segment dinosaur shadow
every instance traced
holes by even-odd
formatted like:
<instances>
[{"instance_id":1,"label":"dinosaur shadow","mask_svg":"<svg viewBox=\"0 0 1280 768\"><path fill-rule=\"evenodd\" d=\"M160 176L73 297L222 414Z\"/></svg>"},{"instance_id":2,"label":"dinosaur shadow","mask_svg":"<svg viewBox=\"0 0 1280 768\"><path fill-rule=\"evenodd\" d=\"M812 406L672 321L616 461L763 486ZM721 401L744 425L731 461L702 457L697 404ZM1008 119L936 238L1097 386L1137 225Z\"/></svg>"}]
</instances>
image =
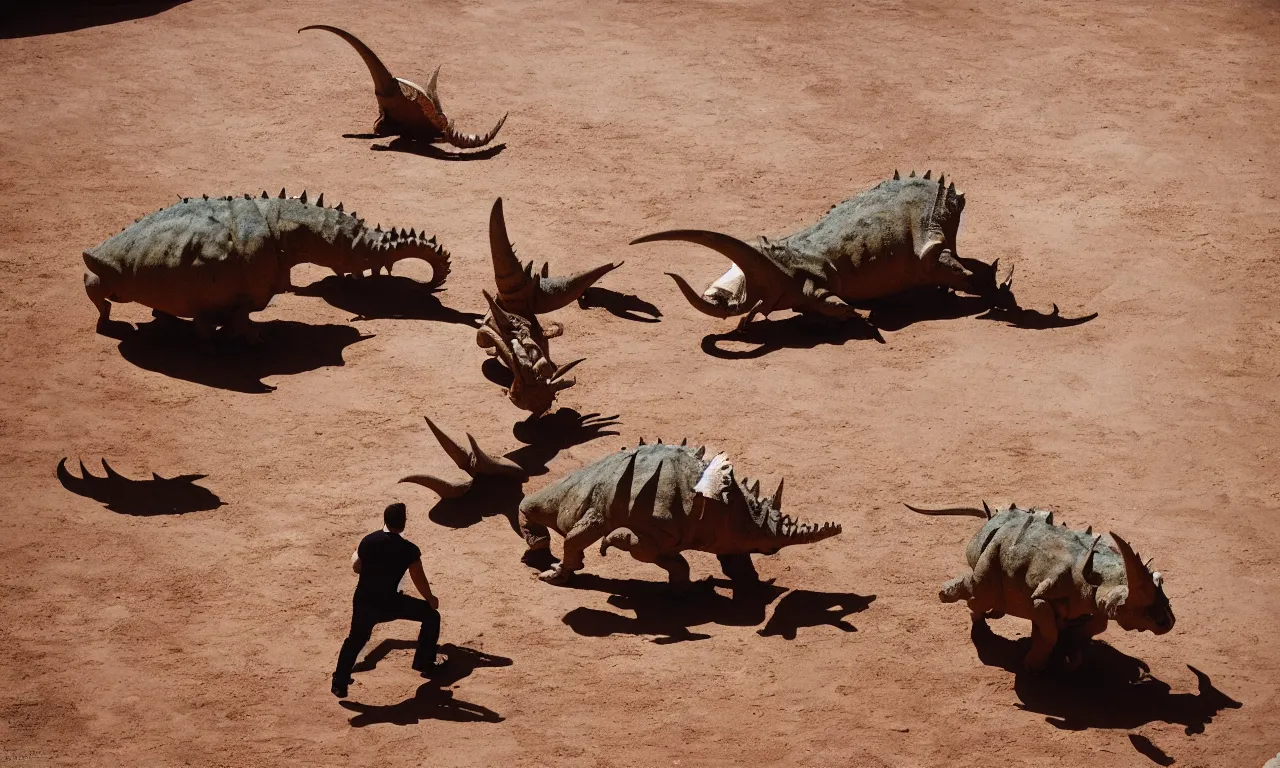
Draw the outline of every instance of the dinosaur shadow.
<instances>
[{"instance_id":1,"label":"dinosaur shadow","mask_svg":"<svg viewBox=\"0 0 1280 768\"><path fill-rule=\"evenodd\" d=\"M8 9L0 3L0 15L9 15L0 26L0 39L12 39L62 33L157 15L176 6L184 4L188 0L172 0L145 2L111 2L79 0L53 3L12 3Z\"/></svg>"},{"instance_id":2,"label":"dinosaur shadow","mask_svg":"<svg viewBox=\"0 0 1280 768\"><path fill-rule=\"evenodd\" d=\"M293 289L296 295L318 297L335 307L355 314L354 320L393 319L425 320L459 324L474 328L479 326L483 316L475 313L459 311L443 305L435 295L443 290L404 276L381 275L352 279L331 275L319 281Z\"/></svg>"},{"instance_id":3,"label":"dinosaur shadow","mask_svg":"<svg viewBox=\"0 0 1280 768\"><path fill-rule=\"evenodd\" d=\"M1002 321L1013 327L1036 330L1071 327L1089 322L1098 316L1097 312L1077 318L1066 318L1061 316L1055 303L1052 313L1046 313L1022 307L995 307L989 298L961 295L947 289L926 288L867 303L865 307L870 310L868 321L883 331L898 331L918 322L959 319L965 317Z\"/></svg>"},{"instance_id":4,"label":"dinosaur shadow","mask_svg":"<svg viewBox=\"0 0 1280 768\"><path fill-rule=\"evenodd\" d=\"M1244 706L1215 688L1206 674L1188 665L1198 681L1198 693L1171 693L1171 686L1152 676L1147 663L1119 651L1106 643L1094 639L1086 649L1085 667L1075 672L1055 671L1039 674L1026 671L1022 660L1030 645L1030 638L1011 640L998 636L983 623L974 623L971 635L980 660L988 666L997 666L1015 674L1014 690L1020 701L1020 708L1044 715L1048 723L1063 730L1108 729L1134 729L1156 721L1183 726L1187 735L1202 733L1215 716L1226 709L1236 709Z\"/></svg>"},{"instance_id":5,"label":"dinosaur shadow","mask_svg":"<svg viewBox=\"0 0 1280 768\"><path fill-rule=\"evenodd\" d=\"M704 354L723 359L755 359L785 348L798 349L811 349L824 344L838 346L854 340L874 340L885 343L878 328L863 320L837 321L822 317L797 314L781 320L756 320L743 329L707 335L702 340L701 347ZM721 343L727 341L757 345L753 348L739 350L722 347Z\"/></svg>"},{"instance_id":6,"label":"dinosaur shadow","mask_svg":"<svg viewBox=\"0 0 1280 768\"><path fill-rule=\"evenodd\" d=\"M1138 734L1129 734L1128 738L1132 746L1141 754L1160 766L1170 766L1174 764L1176 760L1163 751L1148 738Z\"/></svg>"},{"instance_id":7,"label":"dinosaur shadow","mask_svg":"<svg viewBox=\"0 0 1280 768\"><path fill-rule=\"evenodd\" d=\"M635 612L635 618L612 612L584 607L572 609L562 619L576 634L591 637L604 637L616 634L653 636L652 643L661 644L707 639L710 635L692 631L693 627L709 624L746 627L764 623L767 606L788 590L766 582L750 583L711 578L694 584L686 594L675 597L667 583L602 577L591 574L578 573L569 581L568 588L609 593L608 603L616 608ZM715 585L732 588L732 597L725 597L714 590Z\"/></svg>"},{"instance_id":8,"label":"dinosaur shadow","mask_svg":"<svg viewBox=\"0 0 1280 768\"><path fill-rule=\"evenodd\" d=\"M439 648L448 657L442 668L430 681L419 686L413 696L392 705L374 705L348 700L340 702L340 706L355 713L348 723L357 728L375 724L413 725L425 720L441 720L455 722L501 722L504 718L489 708L454 698L454 691L447 689L482 667L504 667L512 665L513 659L446 643ZM416 641L384 640L352 671L370 671L393 650L416 648Z\"/></svg>"},{"instance_id":9,"label":"dinosaur shadow","mask_svg":"<svg viewBox=\"0 0 1280 768\"><path fill-rule=\"evenodd\" d=\"M482 363L481 368L482 375L489 381L505 389L509 388L514 381L514 374L507 368L495 357L489 357Z\"/></svg>"},{"instance_id":10,"label":"dinosaur shadow","mask_svg":"<svg viewBox=\"0 0 1280 768\"><path fill-rule=\"evenodd\" d=\"M217 333L211 343L198 341L191 322L156 319L139 325L123 334L118 348L123 358L138 367L171 377L215 388L246 393L268 393L276 388L261 381L266 377L298 374L323 367L344 365L342 352L347 346L372 337L349 326L329 324L316 325L284 320L255 323L263 342L255 347Z\"/></svg>"},{"instance_id":11,"label":"dinosaur shadow","mask_svg":"<svg viewBox=\"0 0 1280 768\"><path fill-rule=\"evenodd\" d=\"M506 454L506 458L518 463L529 477L548 473L547 464L561 451L602 437L620 434L610 428L618 425L618 416L602 416L596 413L583 415L573 409L562 408L538 420L519 422L513 428L513 434L526 445ZM516 478L484 477L477 480L466 495L450 499L441 499L428 513L429 520L439 525L455 529L469 527L488 517L499 515L506 517L514 532L519 533L517 512L520 501L524 498L522 481Z\"/></svg>"},{"instance_id":12,"label":"dinosaur shadow","mask_svg":"<svg viewBox=\"0 0 1280 768\"><path fill-rule=\"evenodd\" d=\"M500 143L472 151L458 151L447 149L432 143L402 136L393 138L387 144L373 144L368 148L372 151L405 153L442 161L465 162L491 159L506 149L505 143ZM386 138L370 134L343 134L344 138L365 139Z\"/></svg>"},{"instance_id":13,"label":"dinosaur shadow","mask_svg":"<svg viewBox=\"0 0 1280 768\"><path fill-rule=\"evenodd\" d=\"M864 611L876 599L875 595L864 596L851 593L829 593L806 590L794 590L783 596L766 624L757 634L764 636L780 636L788 640L795 640L798 629L805 627L831 626L846 632L855 632L857 628L845 621L846 616Z\"/></svg>"},{"instance_id":14,"label":"dinosaur shadow","mask_svg":"<svg viewBox=\"0 0 1280 768\"><path fill-rule=\"evenodd\" d=\"M655 305L632 294L625 294L601 287L593 286L587 289L578 300L579 307L583 309L599 307L620 318L647 323L658 323L663 314Z\"/></svg>"},{"instance_id":15,"label":"dinosaur shadow","mask_svg":"<svg viewBox=\"0 0 1280 768\"><path fill-rule=\"evenodd\" d=\"M216 509L224 504L215 493L194 483L207 476L200 474L184 475L167 479L155 474L149 480L134 480L117 474L103 458L102 463L106 475L102 477L94 476L80 463L81 477L77 478L65 467L65 457L57 465L56 475L63 487L74 494L95 500L114 512L136 516L169 515Z\"/></svg>"}]
</instances>

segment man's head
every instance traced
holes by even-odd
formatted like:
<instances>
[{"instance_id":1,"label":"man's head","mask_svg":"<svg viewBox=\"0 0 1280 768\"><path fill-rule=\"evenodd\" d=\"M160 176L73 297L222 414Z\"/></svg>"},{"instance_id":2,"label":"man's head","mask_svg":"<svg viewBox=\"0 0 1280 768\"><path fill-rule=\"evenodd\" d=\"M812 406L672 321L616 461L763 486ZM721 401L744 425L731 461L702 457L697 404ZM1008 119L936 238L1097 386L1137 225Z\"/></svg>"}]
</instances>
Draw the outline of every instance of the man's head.
<instances>
[{"instance_id":1,"label":"man's head","mask_svg":"<svg viewBox=\"0 0 1280 768\"><path fill-rule=\"evenodd\" d=\"M397 502L389 505L385 508L383 517L385 526L389 531L397 533L402 532L406 525L406 504Z\"/></svg>"}]
</instances>

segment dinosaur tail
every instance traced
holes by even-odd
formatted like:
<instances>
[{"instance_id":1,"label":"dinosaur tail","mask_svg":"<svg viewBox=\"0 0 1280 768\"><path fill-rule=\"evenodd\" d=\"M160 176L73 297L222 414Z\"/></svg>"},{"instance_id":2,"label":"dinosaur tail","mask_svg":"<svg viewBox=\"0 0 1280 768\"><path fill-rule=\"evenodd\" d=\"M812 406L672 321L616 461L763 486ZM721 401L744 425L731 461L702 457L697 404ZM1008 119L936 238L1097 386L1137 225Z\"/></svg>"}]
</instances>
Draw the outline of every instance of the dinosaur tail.
<instances>
[{"instance_id":1,"label":"dinosaur tail","mask_svg":"<svg viewBox=\"0 0 1280 768\"><path fill-rule=\"evenodd\" d=\"M325 25L311 25L299 29L299 32L314 29L329 31L345 40L354 48L364 61L373 79L375 87L375 93L380 96L391 96L399 92L399 87L395 78L370 48L352 34L336 27Z\"/></svg>"},{"instance_id":2,"label":"dinosaur tail","mask_svg":"<svg viewBox=\"0 0 1280 768\"><path fill-rule=\"evenodd\" d=\"M990 519L994 514L984 500L982 508L966 507L958 507L938 509L928 509L915 507L909 504L903 503L903 505L914 512L921 514L935 516L971 516L986 519Z\"/></svg>"}]
</instances>

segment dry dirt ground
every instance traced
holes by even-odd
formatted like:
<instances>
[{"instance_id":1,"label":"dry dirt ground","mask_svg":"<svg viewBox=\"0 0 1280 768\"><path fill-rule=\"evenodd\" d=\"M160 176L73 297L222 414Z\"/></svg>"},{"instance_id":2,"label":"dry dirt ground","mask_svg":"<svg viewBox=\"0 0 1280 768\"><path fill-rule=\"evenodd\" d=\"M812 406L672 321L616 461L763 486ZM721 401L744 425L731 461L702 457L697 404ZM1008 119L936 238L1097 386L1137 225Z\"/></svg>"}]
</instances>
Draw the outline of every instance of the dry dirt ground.
<instances>
[{"instance_id":1,"label":"dry dirt ground","mask_svg":"<svg viewBox=\"0 0 1280 768\"><path fill-rule=\"evenodd\" d=\"M304 3L197 0L162 8L115 6L84 16L51 8L6 25L0 43L0 234L3 613L0 617L0 765L858 766L1259 766L1280 748L1277 426L1280 14L1274 3L792 2L694 0ZM758 560L771 589L736 592L721 578L683 602L664 594L660 569L593 553L574 588L545 586L519 561L522 543L496 508L439 508L431 491L395 482L410 471L455 472L421 417L546 466L529 489L642 437L706 441L770 488L784 475L792 514L843 523L842 537ZM884 342L781 323L748 343L715 337L731 326L693 312L663 272L675 269L701 285L724 269L723 258L689 245L626 246L638 234L679 225L781 236L898 169L945 170L969 197L960 243L967 256L1016 261L1016 294L1025 306L1099 318L1056 329L981 318L962 302L932 320L922 310L885 316ZM435 232L455 256L446 291L431 297L405 279L342 287L312 267L293 272L302 289L260 313L268 343L258 351L208 350L148 329L145 307L118 307L117 316L144 326L120 340L94 334L95 312L81 290L81 251L178 195L279 191L321 191L370 219ZM897 503L973 503L980 499L1052 505L1071 523L1121 531L1162 569L1179 622L1165 637L1109 630L1077 681L1019 672L1027 622L1005 618L974 645L963 607L937 603L939 583L959 573L974 520L915 517ZM556 358L588 357L549 426L531 430L485 374L471 327L492 279L484 224L498 194L520 253L563 272L623 258L591 309L562 309ZM345 705L330 696L327 680L349 617L351 549L391 500L403 500L441 604L454 672L434 684L412 676L410 624L383 625ZM506 110L505 149L467 162L375 148L367 133L375 114L369 77L351 48L307 24L332 23L362 35L400 76L423 80L442 62L441 95L465 130L485 130ZM137 478L200 472L210 497L171 500L190 512L169 515L147 490L116 483L76 496L54 477L61 456ZM710 556L693 556L694 578L720 576Z\"/></svg>"}]
</instances>

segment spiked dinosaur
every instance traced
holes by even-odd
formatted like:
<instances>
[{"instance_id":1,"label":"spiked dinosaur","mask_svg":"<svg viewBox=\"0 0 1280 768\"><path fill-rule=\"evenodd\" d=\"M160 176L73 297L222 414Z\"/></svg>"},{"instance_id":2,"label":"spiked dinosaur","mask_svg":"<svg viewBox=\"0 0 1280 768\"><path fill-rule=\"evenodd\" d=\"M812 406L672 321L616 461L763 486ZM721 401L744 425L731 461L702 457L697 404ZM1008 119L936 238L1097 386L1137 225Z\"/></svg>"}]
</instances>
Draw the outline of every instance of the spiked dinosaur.
<instances>
[{"instance_id":1,"label":"spiked dinosaur","mask_svg":"<svg viewBox=\"0 0 1280 768\"><path fill-rule=\"evenodd\" d=\"M655 564L667 571L671 585L679 589L689 586L689 566L681 552L691 550L717 554L725 574L736 580L757 579L751 554L771 555L788 545L813 543L840 534L841 525L829 522L818 525L798 522L782 511L782 481L771 498L760 497L760 481L737 480L732 462L723 452L707 459L705 449L659 442L620 451L583 467L522 500L518 508L518 525L531 553L550 548L550 530L564 537L563 558L538 578L560 586L584 566L583 552L598 540L602 557L611 547L627 551L638 561ZM460 483L428 475L411 475L400 480L429 488L444 498L457 498L471 490L474 480L485 476L526 478L524 470L511 459L486 455L469 433L466 446L447 435L428 419L427 424L453 462L469 476Z\"/></svg>"},{"instance_id":2,"label":"spiked dinosaur","mask_svg":"<svg viewBox=\"0 0 1280 768\"><path fill-rule=\"evenodd\" d=\"M998 259L993 265L958 256L956 236L966 198L941 176L934 182L929 171L917 179L914 171L905 180L895 171L894 177L832 207L826 216L810 227L774 242L762 237L756 247L728 235L704 230L672 230L649 234L632 241L632 245L660 241L686 241L712 248L734 264L700 295L680 275L668 272L692 307L717 319L743 315L738 327L743 328L756 316L786 309L843 320L860 318L854 307L913 289L938 286L987 298L999 309L1017 308L1011 290L1012 271L997 284Z\"/></svg>"},{"instance_id":3,"label":"spiked dinosaur","mask_svg":"<svg viewBox=\"0 0 1280 768\"><path fill-rule=\"evenodd\" d=\"M1045 669L1057 648L1065 652L1069 668L1079 667L1087 641L1104 631L1113 619L1125 630L1150 631L1158 635L1171 631L1175 621L1160 572L1152 572L1130 545L1116 533L1093 535L1091 527L1081 531L1055 525L1051 510L1019 509L1016 504L993 510L984 502L982 508L922 509L906 505L911 510L926 515L961 515L981 517L986 521L965 550L971 573L945 582L938 595L943 603L966 601L975 625L1008 614L1032 621L1032 645L1023 662L1033 672Z\"/></svg>"},{"instance_id":4,"label":"spiked dinosaur","mask_svg":"<svg viewBox=\"0 0 1280 768\"><path fill-rule=\"evenodd\" d=\"M463 149L479 148L491 142L496 136L507 118L505 114L489 132L482 135L461 133L445 114L437 90L438 66L425 89L406 79L395 77L375 54L355 36L339 28L326 25L312 25L301 28L299 32L315 29L329 31L349 43L361 57L372 76L379 113L372 132L378 136L401 136L427 142L444 142Z\"/></svg>"},{"instance_id":5,"label":"spiked dinosaur","mask_svg":"<svg viewBox=\"0 0 1280 768\"><path fill-rule=\"evenodd\" d=\"M398 260L419 257L433 266L433 286L442 283L450 271L450 255L435 240L413 230L370 228L354 212L346 213L341 203L331 209L324 204L323 194L309 202L306 191L292 199L283 188L278 196L202 197L187 198L143 217L99 245L84 252L86 293L99 311L98 330L103 333L109 324L111 302L136 302L152 308L158 316L194 317L197 332L206 338L218 325L229 325L235 333L256 342L258 336L248 314L265 308L274 295L290 290L290 269L304 261L329 268L340 275L387 270Z\"/></svg>"},{"instance_id":6,"label":"spiked dinosaur","mask_svg":"<svg viewBox=\"0 0 1280 768\"><path fill-rule=\"evenodd\" d=\"M549 263L544 263L540 272L535 274L533 261L522 267L507 233L503 211L502 198L498 198L492 207L489 225L489 238L498 296L483 293L491 309L477 332L477 344L490 354L501 359L514 376L507 395L513 404L538 416L549 410L558 392L574 385L577 380L563 377L585 357L557 367L549 358L549 340L563 334L563 326L555 322L545 331L536 316L557 310L580 298L584 291L606 274L622 265L610 263L566 277L549 277Z\"/></svg>"}]
</instances>

